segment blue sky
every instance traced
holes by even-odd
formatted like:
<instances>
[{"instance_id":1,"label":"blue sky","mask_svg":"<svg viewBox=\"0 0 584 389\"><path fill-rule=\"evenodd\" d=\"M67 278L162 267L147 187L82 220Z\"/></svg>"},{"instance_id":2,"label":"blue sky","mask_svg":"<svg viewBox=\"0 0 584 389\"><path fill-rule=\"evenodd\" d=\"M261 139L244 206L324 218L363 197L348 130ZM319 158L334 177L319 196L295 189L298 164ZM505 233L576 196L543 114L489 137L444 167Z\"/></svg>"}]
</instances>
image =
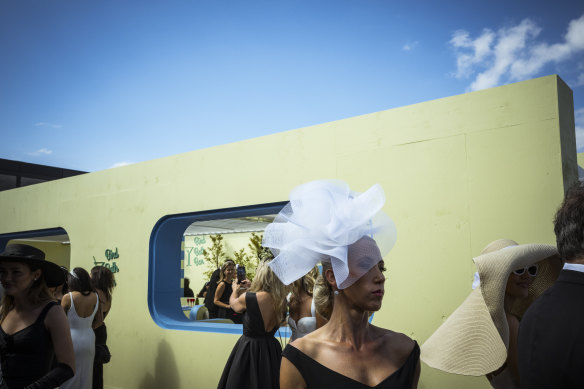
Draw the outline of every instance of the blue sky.
<instances>
[{"instance_id":1,"label":"blue sky","mask_svg":"<svg viewBox=\"0 0 584 389\"><path fill-rule=\"evenodd\" d=\"M98 0L0 0L0 157L86 171L95 171L411 104L556 73L573 89L579 151L584 151L584 1L547 0L515 1L417 1L405 2L372 0L206 1L190 0L140 1Z\"/></svg>"}]
</instances>

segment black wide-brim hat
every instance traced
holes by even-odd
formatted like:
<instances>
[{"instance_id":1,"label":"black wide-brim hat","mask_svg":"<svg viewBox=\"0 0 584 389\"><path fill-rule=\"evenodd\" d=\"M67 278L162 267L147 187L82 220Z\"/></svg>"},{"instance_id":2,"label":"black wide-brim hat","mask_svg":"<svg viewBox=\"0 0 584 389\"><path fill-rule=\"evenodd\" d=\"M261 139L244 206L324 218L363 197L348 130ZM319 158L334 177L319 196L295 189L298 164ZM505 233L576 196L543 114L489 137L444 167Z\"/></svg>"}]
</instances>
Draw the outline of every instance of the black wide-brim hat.
<instances>
[{"instance_id":1,"label":"black wide-brim hat","mask_svg":"<svg viewBox=\"0 0 584 389\"><path fill-rule=\"evenodd\" d=\"M25 244L11 244L6 246L5 250L0 253L0 262L18 262L27 264L34 268L41 268L43 276L48 287L55 287L64 283L66 279L66 275L60 266L45 259L45 253L41 250Z\"/></svg>"}]
</instances>

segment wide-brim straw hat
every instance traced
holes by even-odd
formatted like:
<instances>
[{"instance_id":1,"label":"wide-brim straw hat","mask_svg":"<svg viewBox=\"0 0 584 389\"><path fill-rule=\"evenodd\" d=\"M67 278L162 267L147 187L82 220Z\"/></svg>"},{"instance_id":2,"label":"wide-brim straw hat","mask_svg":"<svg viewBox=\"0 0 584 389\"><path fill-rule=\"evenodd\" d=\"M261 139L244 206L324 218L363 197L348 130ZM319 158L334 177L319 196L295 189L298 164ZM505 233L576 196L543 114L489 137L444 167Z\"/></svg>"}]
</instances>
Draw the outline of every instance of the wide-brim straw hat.
<instances>
[{"instance_id":1,"label":"wide-brim straw hat","mask_svg":"<svg viewBox=\"0 0 584 389\"><path fill-rule=\"evenodd\" d=\"M562 267L562 262L555 247L543 244L528 244L518 245L514 241L501 239L488 245L479 256L474 259L480 278L480 284L432 335L421 347L421 359L431 367L451 373L475 376L481 376L495 371L506 362L509 339L509 329L504 308L505 289L510 274L515 270L538 264L538 274L532 280L527 299L518 299L510 311L520 319L529 305L542 293L555 282Z\"/></svg>"},{"instance_id":2,"label":"wide-brim straw hat","mask_svg":"<svg viewBox=\"0 0 584 389\"><path fill-rule=\"evenodd\" d=\"M65 273L62 268L58 265L45 259L45 253L41 250L25 244L11 244L6 246L5 250L0 253L0 262L16 262L25 263L34 268L40 268L45 281L48 287L54 287L63 284L66 279Z\"/></svg>"}]
</instances>

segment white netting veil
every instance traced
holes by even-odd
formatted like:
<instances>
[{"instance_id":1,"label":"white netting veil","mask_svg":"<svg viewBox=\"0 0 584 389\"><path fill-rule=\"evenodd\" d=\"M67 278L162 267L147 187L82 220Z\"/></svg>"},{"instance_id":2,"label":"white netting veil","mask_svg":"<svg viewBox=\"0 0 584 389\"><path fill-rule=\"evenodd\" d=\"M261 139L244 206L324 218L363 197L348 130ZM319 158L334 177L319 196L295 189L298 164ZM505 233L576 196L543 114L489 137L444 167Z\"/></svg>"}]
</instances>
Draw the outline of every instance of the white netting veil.
<instances>
[{"instance_id":1,"label":"white netting veil","mask_svg":"<svg viewBox=\"0 0 584 389\"><path fill-rule=\"evenodd\" d=\"M385 200L385 195L380 185L376 184L362 194L351 191L346 183L336 180L320 180L306 183L293 189L290 195L290 202L282 209L273 222L265 229L262 244L270 248L276 258L269 265L284 284L288 285L306 274L321 261L331 261L339 290L349 286L381 260L392 248L396 240L396 231L394 223L382 210ZM376 241L381 255L375 260L366 261L370 266L366 269L362 262L358 271L348 263L348 247L364 236L369 236Z\"/></svg>"}]
</instances>

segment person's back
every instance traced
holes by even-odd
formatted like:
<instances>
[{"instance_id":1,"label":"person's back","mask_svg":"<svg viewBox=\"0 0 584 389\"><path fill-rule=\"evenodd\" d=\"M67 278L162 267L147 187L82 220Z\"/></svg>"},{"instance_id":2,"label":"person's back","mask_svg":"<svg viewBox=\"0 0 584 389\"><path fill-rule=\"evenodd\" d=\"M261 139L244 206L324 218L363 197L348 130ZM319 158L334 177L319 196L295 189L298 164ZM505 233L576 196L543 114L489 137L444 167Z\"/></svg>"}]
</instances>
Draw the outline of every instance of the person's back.
<instances>
[{"instance_id":1,"label":"person's back","mask_svg":"<svg viewBox=\"0 0 584 389\"><path fill-rule=\"evenodd\" d=\"M584 183L579 182L567 192L566 197L554 220L554 229L560 256L566 262L555 284L538 298L530 307L523 317L520 326L518 342L518 356L521 384L522 388L567 388L584 387L584 248Z\"/></svg>"},{"instance_id":2,"label":"person's back","mask_svg":"<svg viewBox=\"0 0 584 389\"><path fill-rule=\"evenodd\" d=\"M236 343L227 361L218 385L218 389L247 389L258 388L273 389L278 388L280 362L282 349L280 344L274 336L283 318L285 307L285 297L289 288L282 284L274 275L266 262L260 262L253 283L248 291L238 295L237 280L233 282L234 289L229 301L231 307L237 312L243 312L243 334ZM246 289L250 281L244 280L241 285Z\"/></svg>"},{"instance_id":3,"label":"person's back","mask_svg":"<svg viewBox=\"0 0 584 389\"><path fill-rule=\"evenodd\" d=\"M93 372L93 367L95 351L95 338L93 327L102 321L102 312L100 309L98 294L93 290L89 275L83 268L75 268L70 273L68 277L68 283L71 291L63 297L61 304L67 314L69 321L75 354L76 368L74 377L64 383L61 387L62 389L77 388L87 388L91 387Z\"/></svg>"},{"instance_id":4,"label":"person's back","mask_svg":"<svg viewBox=\"0 0 584 389\"><path fill-rule=\"evenodd\" d=\"M74 309L76 316L83 319L88 317L93 316L98 299L97 293L91 293L87 295L84 295L79 292L73 291L67 295L63 296L63 301L70 307L66 310Z\"/></svg>"},{"instance_id":5,"label":"person's back","mask_svg":"<svg viewBox=\"0 0 584 389\"><path fill-rule=\"evenodd\" d=\"M567 270L562 270L556 284L543 293L532 305L525 314L520 326L519 339L519 366L522 388L568 388L583 387L584 381L584 273Z\"/></svg>"}]
</instances>

